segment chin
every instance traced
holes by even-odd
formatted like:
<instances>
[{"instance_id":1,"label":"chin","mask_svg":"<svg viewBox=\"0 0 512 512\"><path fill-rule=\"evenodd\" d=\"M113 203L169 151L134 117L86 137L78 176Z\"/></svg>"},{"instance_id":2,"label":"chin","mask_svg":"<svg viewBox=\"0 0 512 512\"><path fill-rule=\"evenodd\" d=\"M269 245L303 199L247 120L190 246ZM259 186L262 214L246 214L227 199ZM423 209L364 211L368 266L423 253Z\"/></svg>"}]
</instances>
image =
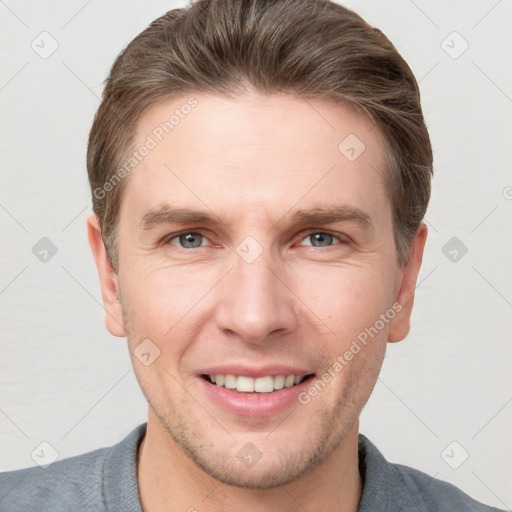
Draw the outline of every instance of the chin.
<instances>
[{"instance_id":1,"label":"chin","mask_svg":"<svg viewBox=\"0 0 512 512\"><path fill-rule=\"evenodd\" d=\"M174 422L167 423L164 418L159 418L167 432L195 465L204 473L223 484L239 488L252 489L271 489L285 485L302 477L327 460L340 444L345 436L346 429L334 431L328 428L327 424L320 425L299 439L292 439L292 435L286 435L284 440L277 432L267 435L244 435L243 440L239 439L229 443L222 444L213 438L206 439L204 431L196 425L178 425Z\"/></svg>"},{"instance_id":2,"label":"chin","mask_svg":"<svg viewBox=\"0 0 512 512\"><path fill-rule=\"evenodd\" d=\"M201 468L201 470L216 480L230 486L247 489L270 489L283 486L296 480L311 470L311 464L305 461L298 465L293 455L284 460L265 461L261 460L251 467L245 467L241 464L232 463L227 466L221 467L218 461L198 461L193 459L196 464Z\"/></svg>"}]
</instances>

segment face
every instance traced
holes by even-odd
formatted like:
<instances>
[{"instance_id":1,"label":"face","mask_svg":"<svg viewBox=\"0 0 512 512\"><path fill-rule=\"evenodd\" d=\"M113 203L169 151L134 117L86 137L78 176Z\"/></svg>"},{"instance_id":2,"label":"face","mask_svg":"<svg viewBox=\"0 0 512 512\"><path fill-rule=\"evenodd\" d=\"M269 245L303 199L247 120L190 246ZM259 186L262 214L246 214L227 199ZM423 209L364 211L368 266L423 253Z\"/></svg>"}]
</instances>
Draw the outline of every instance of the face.
<instances>
[{"instance_id":1,"label":"face","mask_svg":"<svg viewBox=\"0 0 512 512\"><path fill-rule=\"evenodd\" d=\"M166 134L161 125L190 98L175 98L150 109L138 123L133 148L147 145L149 135L156 143L132 171L125 188L119 218L119 274L114 275L102 248L95 219L91 217L88 231L100 274L109 330L116 336L127 336L135 373L150 406L150 421L158 422L168 435L170 445L179 446L204 472L223 482L242 487L267 488L293 481L332 457L351 433L357 431L357 419L376 381L388 341L397 341L406 336L415 282L419 268L426 231L422 225L411 246L411 259L403 269L398 266L393 237L391 204L382 179L386 171L384 143L379 131L366 116L328 100L305 100L282 94L263 96L252 93L234 100L203 94L192 95L198 103Z\"/></svg>"}]
</instances>

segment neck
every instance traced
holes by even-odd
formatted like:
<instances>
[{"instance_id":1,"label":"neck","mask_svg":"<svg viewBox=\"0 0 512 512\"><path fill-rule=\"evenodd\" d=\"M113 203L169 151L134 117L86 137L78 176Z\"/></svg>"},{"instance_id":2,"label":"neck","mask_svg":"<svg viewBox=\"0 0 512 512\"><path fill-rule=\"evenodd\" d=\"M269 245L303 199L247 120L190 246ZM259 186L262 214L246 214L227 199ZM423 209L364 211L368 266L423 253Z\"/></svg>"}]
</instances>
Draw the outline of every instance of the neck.
<instances>
[{"instance_id":1,"label":"neck","mask_svg":"<svg viewBox=\"0 0 512 512\"><path fill-rule=\"evenodd\" d=\"M347 433L339 446L326 461L290 483L273 489L254 489L240 488L223 484L202 471L174 441L161 425L158 419L150 408L146 434L139 448L137 470L137 475L142 508L144 512L210 511L241 510L245 512L295 512L298 508L310 512L338 511L343 512L357 512L362 491L362 485L358 465L358 423Z\"/></svg>"}]
</instances>

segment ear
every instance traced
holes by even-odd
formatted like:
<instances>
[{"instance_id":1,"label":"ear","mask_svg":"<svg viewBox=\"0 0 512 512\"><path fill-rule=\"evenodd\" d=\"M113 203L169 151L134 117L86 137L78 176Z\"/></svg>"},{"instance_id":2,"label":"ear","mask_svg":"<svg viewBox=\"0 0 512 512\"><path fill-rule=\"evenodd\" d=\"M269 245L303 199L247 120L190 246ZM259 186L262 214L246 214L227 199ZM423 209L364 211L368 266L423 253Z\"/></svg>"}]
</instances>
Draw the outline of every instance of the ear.
<instances>
[{"instance_id":1,"label":"ear","mask_svg":"<svg viewBox=\"0 0 512 512\"><path fill-rule=\"evenodd\" d=\"M121 304L119 300L118 289L118 277L109 261L101 235L101 230L98 218L96 214L92 213L88 218L87 223L88 239L96 264L99 276L103 302L106 313L105 320L106 326L108 330L113 336L122 337L126 336Z\"/></svg>"},{"instance_id":2,"label":"ear","mask_svg":"<svg viewBox=\"0 0 512 512\"><path fill-rule=\"evenodd\" d=\"M409 257L408 261L405 266L401 269L401 282L394 302L402 307L390 323L388 342L397 342L403 340L409 332L410 328L410 319L413 307L416 284L422 260L424 248L428 232L426 224L422 221L419 226L413 239L410 244Z\"/></svg>"}]
</instances>

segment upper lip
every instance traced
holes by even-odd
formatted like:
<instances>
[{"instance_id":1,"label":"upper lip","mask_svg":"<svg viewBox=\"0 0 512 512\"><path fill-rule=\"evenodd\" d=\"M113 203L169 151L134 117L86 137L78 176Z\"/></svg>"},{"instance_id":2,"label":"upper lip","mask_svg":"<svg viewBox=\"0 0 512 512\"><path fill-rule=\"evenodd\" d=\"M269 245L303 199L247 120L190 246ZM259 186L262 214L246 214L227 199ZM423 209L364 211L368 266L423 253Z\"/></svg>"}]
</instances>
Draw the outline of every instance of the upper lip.
<instances>
[{"instance_id":1,"label":"upper lip","mask_svg":"<svg viewBox=\"0 0 512 512\"><path fill-rule=\"evenodd\" d=\"M262 367L255 367L240 363L241 364L226 364L205 368L199 371L199 375L218 375L216 374L226 375L245 376L255 378L269 376L275 377L281 375L287 376L290 375L301 376L303 377L314 372L296 366L282 365L269 365Z\"/></svg>"}]
</instances>

